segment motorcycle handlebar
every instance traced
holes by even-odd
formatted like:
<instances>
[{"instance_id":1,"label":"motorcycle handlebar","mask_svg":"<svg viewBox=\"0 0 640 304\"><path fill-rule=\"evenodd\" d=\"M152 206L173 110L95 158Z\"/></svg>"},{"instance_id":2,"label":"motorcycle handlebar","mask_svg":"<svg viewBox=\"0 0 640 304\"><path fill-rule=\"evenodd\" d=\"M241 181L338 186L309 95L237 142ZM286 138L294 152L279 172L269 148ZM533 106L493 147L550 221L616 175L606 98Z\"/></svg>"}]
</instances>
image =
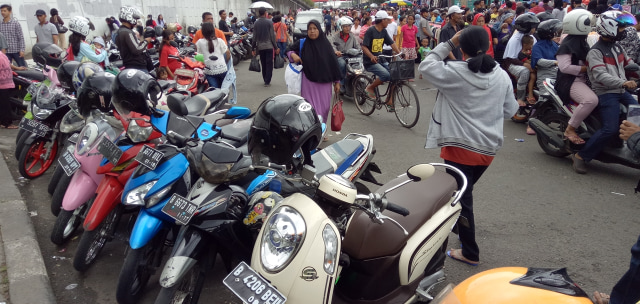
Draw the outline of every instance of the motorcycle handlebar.
<instances>
[{"instance_id":1,"label":"motorcycle handlebar","mask_svg":"<svg viewBox=\"0 0 640 304\"><path fill-rule=\"evenodd\" d=\"M188 142L189 138L183 136L173 131L168 131L167 134L167 140L173 144L177 146L182 147L186 146L187 142Z\"/></svg>"},{"instance_id":2,"label":"motorcycle handlebar","mask_svg":"<svg viewBox=\"0 0 640 304\"><path fill-rule=\"evenodd\" d=\"M393 203L391 203L387 201L386 210L399 214L406 217L407 216L410 214L409 210L403 207Z\"/></svg>"}]
</instances>

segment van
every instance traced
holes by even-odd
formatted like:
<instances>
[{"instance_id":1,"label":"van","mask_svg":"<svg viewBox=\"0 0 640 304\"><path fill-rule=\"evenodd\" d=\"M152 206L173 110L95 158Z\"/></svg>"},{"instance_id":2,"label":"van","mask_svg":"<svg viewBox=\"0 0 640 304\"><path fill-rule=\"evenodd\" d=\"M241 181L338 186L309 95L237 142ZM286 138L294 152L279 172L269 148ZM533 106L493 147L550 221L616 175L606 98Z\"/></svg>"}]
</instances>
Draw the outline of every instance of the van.
<instances>
[{"instance_id":1,"label":"van","mask_svg":"<svg viewBox=\"0 0 640 304\"><path fill-rule=\"evenodd\" d=\"M323 15L321 10L308 10L306 11L299 12L296 16L293 32L294 39L298 39L306 37L307 33L307 26L310 21L316 19L321 25L322 32L326 32L325 28Z\"/></svg>"}]
</instances>

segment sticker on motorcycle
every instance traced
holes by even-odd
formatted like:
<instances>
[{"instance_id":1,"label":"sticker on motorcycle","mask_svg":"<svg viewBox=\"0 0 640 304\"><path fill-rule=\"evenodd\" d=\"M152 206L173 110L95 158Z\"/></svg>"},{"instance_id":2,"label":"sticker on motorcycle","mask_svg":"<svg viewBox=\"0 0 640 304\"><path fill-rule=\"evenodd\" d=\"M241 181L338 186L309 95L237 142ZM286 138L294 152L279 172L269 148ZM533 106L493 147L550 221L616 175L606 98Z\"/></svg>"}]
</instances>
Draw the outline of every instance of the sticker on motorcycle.
<instances>
[{"instance_id":1,"label":"sticker on motorcycle","mask_svg":"<svg viewBox=\"0 0 640 304\"><path fill-rule=\"evenodd\" d=\"M97 147L98 152L104 156L110 162L115 166L118 162L123 153L121 149L108 138L107 137L103 137Z\"/></svg>"},{"instance_id":2,"label":"sticker on motorcycle","mask_svg":"<svg viewBox=\"0 0 640 304\"><path fill-rule=\"evenodd\" d=\"M46 125L38 121L32 119L22 118L22 119L19 124L19 127L34 134L39 137L45 137L47 134L51 129Z\"/></svg>"},{"instance_id":3,"label":"sticker on motorcycle","mask_svg":"<svg viewBox=\"0 0 640 304\"><path fill-rule=\"evenodd\" d=\"M265 280L250 267L245 262L241 262L233 271L224 278L223 283L238 297L244 302L250 304L284 304L287 299L281 293Z\"/></svg>"},{"instance_id":4,"label":"sticker on motorcycle","mask_svg":"<svg viewBox=\"0 0 640 304\"><path fill-rule=\"evenodd\" d=\"M198 206L187 199L177 194L173 194L166 205L162 208L162 212L163 212L178 222L183 225L187 225L190 220L195 213L198 208Z\"/></svg>"},{"instance_id":5,"label":"sticker on motorcycle","mask_svg":"<svg viewBox=\"0 0 640 304\"><path fill-rule=\"evenodd\" d=\"M64 171L67 176L71 176L82 166L72 153L67 150L65 150L63 154L58 159L58 161L60 165Z\"/></svg>"},{"instance_id":6,"label":"sticker on motorcycle","mask_svg":"<svg viewBox=\"0 0 640 304\"><path fill-rule=\"evenodd\" d=\"M151 170L155 170L158 164L164 155L164 153L151 147L145 144L140 151L134 159L144 166Z\"/></svg>"}]
</instances>

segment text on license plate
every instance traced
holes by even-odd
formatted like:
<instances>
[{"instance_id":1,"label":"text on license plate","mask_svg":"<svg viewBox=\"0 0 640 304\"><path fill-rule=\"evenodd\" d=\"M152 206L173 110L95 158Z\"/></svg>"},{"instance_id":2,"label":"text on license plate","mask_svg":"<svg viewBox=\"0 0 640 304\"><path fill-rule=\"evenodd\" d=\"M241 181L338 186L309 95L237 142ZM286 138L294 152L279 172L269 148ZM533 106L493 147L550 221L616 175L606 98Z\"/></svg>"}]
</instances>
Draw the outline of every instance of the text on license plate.
<instances>
[{"instance_id":1,"label":"text on license plate","mask_svg":"<svg viewBox=\"0 0 640 304\"><path fill-rule=\"evenodd\" d=\"M249 304L283 304L286 302L286 298L276 289L267 282L250 267L245 262L241 262L222 282L243 301Z\"/></svg>"}]
</instances>

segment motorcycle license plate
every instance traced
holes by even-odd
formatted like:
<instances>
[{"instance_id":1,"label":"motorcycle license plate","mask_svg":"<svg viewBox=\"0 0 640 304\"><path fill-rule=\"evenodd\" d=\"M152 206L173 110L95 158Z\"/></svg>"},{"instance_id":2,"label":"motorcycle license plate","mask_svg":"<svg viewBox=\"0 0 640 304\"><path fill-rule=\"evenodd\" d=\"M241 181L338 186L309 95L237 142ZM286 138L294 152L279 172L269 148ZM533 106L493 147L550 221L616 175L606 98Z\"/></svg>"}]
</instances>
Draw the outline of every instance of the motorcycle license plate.
<instances>
[{"instance_id":1,"label":"motorcycle license plate","mask_svg":"<svg viewBox=\"0 0 640 304\"><path fill-rule=\"evenodd\" d=\"M144 145L143 147L134 159L143 165L151 170L155 170L156 167L164 155L165 154L147 145Z\"/></svg>"},{"instance_id":2,"label":"motorcycle license plate","mask_svg":"<svg viewBox=\"0 0 640 304\"><path fill-rule=\"evenodd\" d=\"M163 212L183 225L187 225L190 220L198 209L198 206L187 199L177 194L173 194L167 203L162 209L162 213Z\"/></svg>"},{"instance_id":3,"label":"motorcycle license plate","mask_svg":"<svg viewBox=\"0 0 640 304\"><path fill-rule=\"evenodd\" d=\"M105 158L114 165L114 166L118 164L119 160L123 153L121 149L108 138L104 136L99 143L97 147L98 152L102 154Z\"/></svg>"},{"instance_id":4,"label":"motorcycle license plate","mask_svg":"<svg viewBox=\"0 0 640 304\"><path fill-rule=\"evenodd\" d=\"M33 133L34 134L39 137L45 137L50 129L48 126L38 121L32 119L22 118L22 119L19 124L20 128Z\"/></svg>"},{"instance_id":5,"label":"motorcycle license plate","mask_svg":"<svg viewBox=\"0 0 640 304\"><path fill-rule=\"evenodd\" d=\"M67 150L65 150L63 154L58 158L58 162L59 164L62 168L67 176L71 176L79 169L81 165L79 162L71 152Z\"/></svg>"},{"instance_id":6,"label":"motorcycle license plate","mask_svg":"<svg viewBox=\"0 0 640 304\"><path fill-rule=\"evenodd\" d=\"M361 58L357 58L358 57L354 58L348 58L348 61L349 63L360 62L362 61Z\"/></svg>"},{"instance_id":7,"label":"motorcycle license plate","mask_svg":"<svg viewBox=\"0 0 640 304\"><path fill-rule=\"evenodd\" d=\"M250 267L245 262L241 262L229 275L223 279L223 283L237 296L245 303L252 304L264 304L268 303L277 304L282 304L286 302L287 298L265 280Z\"/></svg>"}]
</instances>

